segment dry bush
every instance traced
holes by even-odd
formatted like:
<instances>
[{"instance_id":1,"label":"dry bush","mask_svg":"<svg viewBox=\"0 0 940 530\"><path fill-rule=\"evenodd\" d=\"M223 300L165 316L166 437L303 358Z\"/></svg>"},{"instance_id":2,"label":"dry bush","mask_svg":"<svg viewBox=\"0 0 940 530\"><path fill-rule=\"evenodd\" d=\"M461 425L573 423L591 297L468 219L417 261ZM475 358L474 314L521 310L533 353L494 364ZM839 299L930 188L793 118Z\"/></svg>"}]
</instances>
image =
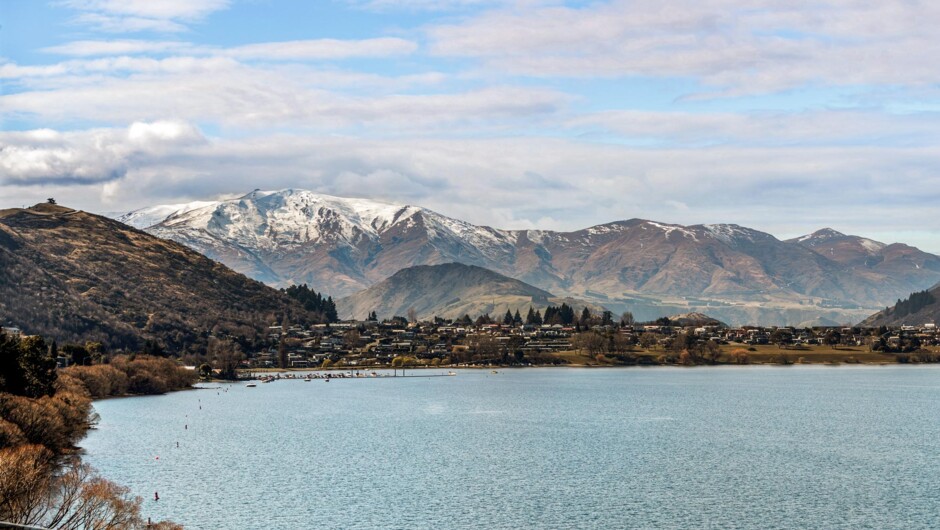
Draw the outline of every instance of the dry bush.
<instances>
[{"instance_id":1,"label":"dry bush","mask_svg":"<svg viewBox=\"0 0 940 530\"><path fill-rule=\"evenodd\" d=\"M11 447L25 443L25 437L17 425L4 419L0 418L0 448Z\"/></svg>"},{"instance_id":2,"label":"dry bush","mask_svg":"<svg viewBox=\"0 0 940 530\"><path fill-rule=\"evenodd\" d=\"M94 398L99 398L122 395L127 393L129 387L127 374L110 365L95 365L91 366L78 366L67 369L63 372L80 380Z\"/></svg>"},{"instance_id":3,"label":"dry bush","mask_svg":"<svg viewBox=\"0 0 940 530\"><path fill-rule=\"evenodd\" d=\"M739 348L731 351L729 355L732 363L739 364L749 364L749 355L748 350Z\"/></svg>"},{"instance_id":4,"label":"dry bush","mask_svg":"<svg viewBox=\"0 0 940 530\"><path fill-rule=\"evenodd\" d=\"M50 487L54 469L51 452L39 445L22 445L12 448L0 449L0 520L23 524L32 524L37 521L40 515L40 508Z\"/></svg>"},{"instance_id":5,"label":"dry bush","mask_svg":"<svg viewBox=\"0 0 940 530\"><path fill-rule=\"evenodd\" d=\"M72 367L62 372L82 381L92 397L97 398L130 394L161 394L172 390L189 387L194 383L197 375L194 371L186 370L170 359L146 356L138 356L133 358L126 356L117 356L108 365L80 366Z\"/></svg>"},{"instance_id":6,"label":"dry bush","mask_svg":"<svg viewBox=\"0 0 940 530\"><path fill-rule=\"evenodd\" d=\"M41 445L46 447L53 451L58 452L70 445L67 429L57 409L47 397L34 399L6 394L0 394L0 417L16 425L22 433L27 443Z\"/></svg>"},{"instance_id":7,"label":"dry bush","mask_svg":"<svg viewBox=\"0 0 940 530\"><path fill-rule=\"evenodd\" d=\"M140 513L141 499L130 495L129 490L98 476L91 467L74 458L66 464L63 472L56 474L51 452L38 445L22 445L15 448L0 450L0 520L26 525L33 525L62 530L119 529L131 530L148 528ZM149 527L173 530L182 528L165 520Z\"/></svg>"}]
</instances>

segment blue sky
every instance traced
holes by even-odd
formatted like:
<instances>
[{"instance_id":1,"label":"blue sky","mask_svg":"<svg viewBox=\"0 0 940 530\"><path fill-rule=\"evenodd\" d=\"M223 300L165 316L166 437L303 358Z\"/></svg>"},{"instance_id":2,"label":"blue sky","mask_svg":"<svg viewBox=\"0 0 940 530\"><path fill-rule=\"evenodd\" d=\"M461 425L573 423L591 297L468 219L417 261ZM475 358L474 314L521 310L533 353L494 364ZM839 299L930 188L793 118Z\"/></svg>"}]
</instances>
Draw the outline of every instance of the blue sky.
<instances>
[{"instance_id":1,"label":"blue sky","mask_svg":"<svg viewBox=\"0 0 940 530\"><path fill-rule=\"evenodd\" d=\"M791 2L710 0L665 2L649 0L595 2L464 0L343 0L312 2L268 0L5 0L0 9L0 207L31 204L53 195L66 204L98 212L122 211L153 204L233 196L258 188L303 188L330 194L417 204L468 221L505 228L576 229L633 216L680 224L732 222L790 238L826 226L888 242L903 241L940 253L940 217L935 215L940 186L940 71L933 67L940 50L940 6L925 2L822 1L803 6Z\"/></svg>"}]
</instances>

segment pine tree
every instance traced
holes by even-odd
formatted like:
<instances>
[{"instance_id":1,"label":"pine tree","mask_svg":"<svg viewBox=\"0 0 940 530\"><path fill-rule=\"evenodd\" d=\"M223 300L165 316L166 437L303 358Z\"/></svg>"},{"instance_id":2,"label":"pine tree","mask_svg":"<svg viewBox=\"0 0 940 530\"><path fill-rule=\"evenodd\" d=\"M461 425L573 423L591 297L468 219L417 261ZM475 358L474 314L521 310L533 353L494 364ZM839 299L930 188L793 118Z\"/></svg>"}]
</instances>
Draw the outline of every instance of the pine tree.
<instances>
[{"instance_id":1,"label":"pine tree","mask_svg":"<svg viewBox=\"0 0 940 530\"><path fill-rule=\"evenodd\" d=\"M327 323L331 323L339 321L335 303L330 295L323 304L325 314L327 319Z\"/></svg>"},{"instance_id":2,"label":"pine tree","mask_svg":"<svg viewBox=\"0 0 940 530\"><path fill-rule=\"evenodd\" d=\"M518 309L517 309L513 318L513 324L517 325L521 325L523 322L521 315Z\"/></svg>"},{"instance_id":3,"label":"pine tree","mask_svg":"<svg viewBox=\"0 0 940 530\"><path fill-rule=\"evenodd\" d=\"M534 325L536 324L535 319L535 314L534 309L530 306L525 322L528 325Z\"/></svg>"},{"instance_id":4,"label":"pine tree","mask_svg":"<svg viewBox=\"0 0 940 530\"><path fill-rule=\"evenodd\" d=\"M322 316L322 320L326 323L336 322L339 319L336 311L335 303L331 297L324 298L321 294L310 289L305 283L301 285L293 285L282 291L296 300L308 311L314 313L318 313Z\"/></svg>"},{"instance_id":5,"label":"pine tree","mask_svg":"<svg viewBox=\"0 0 940 530\"><path fill-rule=\"evenodd\" d=\"M554 306L548 306L544 314L544 323L552 325L560 322L557 316L559 310Z\"/></svg>"},{"instance_id":6,"label":"pine tree","mask_svg":"<svg viewBox=\"0 0 940 530\"><path fill-rule=\"evenodd\" d=\"M283 336L278 346L278 361L279 367L283 369L288 367L288 363L289 359L287 347L286 343Z\"/></svg>"},{"instance_id":7,"label":"pine tree","mask_svg":"<svg viewBox=\"0 0 940 530\"><path fill-rule=\"evenodd\" d=\"M513 316L510 310L508 308L507 311L503 319L503 324L508 326L512 325L513 321Z\"/></svg>"}]
</instances>

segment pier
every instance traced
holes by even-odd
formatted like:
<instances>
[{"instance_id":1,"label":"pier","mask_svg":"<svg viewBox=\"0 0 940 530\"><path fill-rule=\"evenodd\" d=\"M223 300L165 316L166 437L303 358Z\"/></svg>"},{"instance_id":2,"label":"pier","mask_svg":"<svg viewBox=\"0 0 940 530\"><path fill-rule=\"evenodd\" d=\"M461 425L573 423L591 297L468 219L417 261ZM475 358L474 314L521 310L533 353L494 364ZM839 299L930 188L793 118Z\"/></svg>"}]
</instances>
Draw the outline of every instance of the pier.
<instances>
[{"instance_id":1,"label":"pier","mask_svg":"<svg viewBox=\"0 0 940 530\"><path fill-rule=\"evenodd\" d=\"M304 374L296 374L292 372L266 375L249 374L248 378L241 381L259 381L262 383L268 383L280 380L296 380L309 381L318 380L327 381L335 379L366 379L411 378L427 378L450 377L457 376L456 372L451 371L443 373L423 374L405 374L403 369L401 374L393 372L392 374L375 372L352 371L338 372L312 372Z\"/></svg>"}]
</instances>

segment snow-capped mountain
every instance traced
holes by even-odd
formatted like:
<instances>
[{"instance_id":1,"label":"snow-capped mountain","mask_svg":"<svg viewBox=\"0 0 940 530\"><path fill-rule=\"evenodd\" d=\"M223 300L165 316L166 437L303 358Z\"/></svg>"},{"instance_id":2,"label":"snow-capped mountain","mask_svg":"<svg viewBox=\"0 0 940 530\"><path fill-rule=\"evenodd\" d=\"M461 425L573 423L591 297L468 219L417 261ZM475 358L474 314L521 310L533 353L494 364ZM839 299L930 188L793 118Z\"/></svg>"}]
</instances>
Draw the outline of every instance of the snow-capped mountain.
<instances>
[{"instance_id":1,"label":"snow-capped mountain","mask_svg":"<svg viewBox=\"0 0 940 530\"><path fill-rule=\"evenodd\" d=\"M940 258L903 245L885 245L858 237L857 245L885 258L880 263L850 262L825 252L821 241L838 241L838 236L818 232L801 240L781 241L769 234L732 224L682 226L637 219L609 223L572 232L500 230L453 219L421 207L337 197L290 189L277 191L255 191L235 200L160 206L130 212L119 218L158 236L181 242L254 278L279 287L300 282L336 297L348 296L389 277L407 267L455 262L484 267L562 296L575 296L618 311L628 309L643 318L700 310L728 322L800 322L823 316L842 322L855 321L898 298L940 281Z\"/></svg>"}]
</instances>

